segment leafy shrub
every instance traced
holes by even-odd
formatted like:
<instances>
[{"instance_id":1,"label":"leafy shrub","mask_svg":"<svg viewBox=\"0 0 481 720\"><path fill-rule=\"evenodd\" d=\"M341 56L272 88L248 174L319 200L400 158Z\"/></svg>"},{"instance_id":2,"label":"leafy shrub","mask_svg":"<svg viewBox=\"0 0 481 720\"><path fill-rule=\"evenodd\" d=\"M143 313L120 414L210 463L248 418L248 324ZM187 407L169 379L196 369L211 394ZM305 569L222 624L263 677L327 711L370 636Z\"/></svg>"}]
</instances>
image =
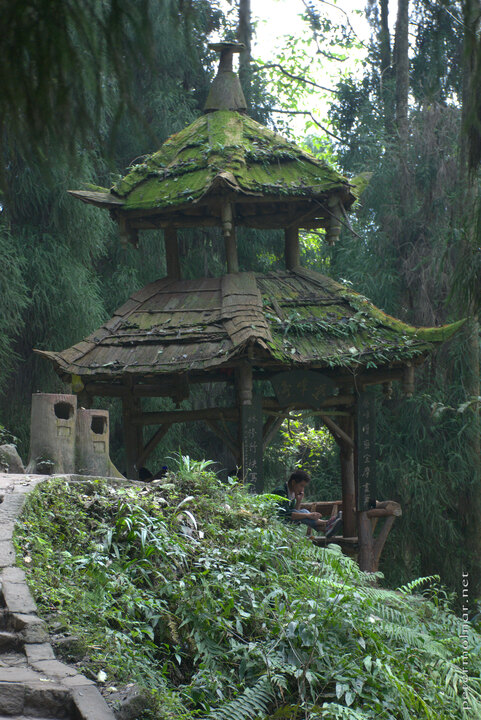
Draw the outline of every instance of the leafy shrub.
<instances>
[{"instance_id":1,"label":"leafy shrub","mask_svg":"<svg viewBox=\"0 0 481 720\"><path fill-rule=\"evenodd\" d=\"M43 483L30 496L15 535L18 557L26 572L40 611L57 631L80 638L77 661L82 670L94 677L103 669L110 685L134 680L153 690L154 716L170 719L252 720L258 718L395 720L476 718L481 714L481 636L450 612L434 578L417 581L395 592L381 589L333 544L326 551L313 546L298 528L277 522L275 502L268 496L250 496L234 480L223 486L205 464L180 457L178 470L148 486L109 485L104 480L69 484L56 478ZM430 587L431 600L415 593Z\"/></svg>"}]
</instances>

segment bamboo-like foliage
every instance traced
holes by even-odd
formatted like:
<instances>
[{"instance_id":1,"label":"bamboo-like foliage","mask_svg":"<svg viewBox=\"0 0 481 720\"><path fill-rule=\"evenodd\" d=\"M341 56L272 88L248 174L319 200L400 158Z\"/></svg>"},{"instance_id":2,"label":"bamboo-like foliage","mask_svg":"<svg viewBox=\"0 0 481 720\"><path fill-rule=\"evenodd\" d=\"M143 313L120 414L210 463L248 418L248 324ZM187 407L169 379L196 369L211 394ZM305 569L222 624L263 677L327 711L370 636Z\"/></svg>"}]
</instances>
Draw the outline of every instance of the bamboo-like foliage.
<instances>
[{"instance_id":1,"label":"bamboo-like foliage","mask_svg":"<svg viewBox=\"0 0 481 720\"><path fill-rule=\"evenodd\" d=\"M339 86L340 95L332 107L332 117L347 145L339 148L344 168L356 174L363 169L374 172L369 186L364 193L354 228L363 241L346 234L330 256L330 267L335 277L344 277L386 311L420 325L436 325L471 312L479 263L468 238L467 207L471 199L466 192L459 151L461 124L463 26L459 4L418 2L410 4L411 19L417 21L410 61L410 102L408 110L409 132L402 144L386 118L387 77L380 72L386 57L380 42L386 38L380 18L372 13L373 39L369 70L361 82L349 80ZM480 587L479 568L471 544L477 532L468 516L477 512L469 493L475 489L474 438L476 434L476 416L473 393L478 366L471 362L476 336L471 344L462 334L417 372L415 399L406 401L395 395L393 401L379 402L379 497L396 499L403 505L403 517L397 522L383 554L383 565L392 583L416 573L431 574L439 571L452 590L458 590L461 567L469 567L474 588ZM435 410L441 406L447 409L439 414Z\"/></svg>"},{"instance_id":2,"label":"bamboo-like foliage","mask_svg":"<svg viewBox=\"0 0 481 720\"><path fill-rule=\"evenodd\" d=\"M130 85L132 65L150 49L150 25L148 14L149 0L126 2L122 0L63 0L54 5L48 0L29 0L19 3L2 0L0 7L2 26L0 45L0 141L8 147L16 147L26 159L36 153L37 159L48 150L50 141L55 140L57 147L67 147L72 153L76 141L94 130L100 121L106 96L110 94L113 83L118 87L117 103L125 103ZM164 12L168 12L171 2L162 2Z\"/></svg>"}]
</instances>

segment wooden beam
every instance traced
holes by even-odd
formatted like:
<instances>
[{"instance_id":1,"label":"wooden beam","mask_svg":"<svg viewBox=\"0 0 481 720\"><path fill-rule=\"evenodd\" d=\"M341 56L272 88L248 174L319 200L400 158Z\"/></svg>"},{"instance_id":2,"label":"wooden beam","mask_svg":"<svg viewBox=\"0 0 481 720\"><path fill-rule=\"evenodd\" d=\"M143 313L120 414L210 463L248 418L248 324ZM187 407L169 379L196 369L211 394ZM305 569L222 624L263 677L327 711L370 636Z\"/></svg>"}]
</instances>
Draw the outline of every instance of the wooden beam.
<instances>
[{"instance_id":1,"label":"wooden beam","mask_svg":"<svg viewBox=\"0 0 481 720\"><path fill-rule=\"evenodd\" d=\"M87 382L85 386L86 391L93 396L116 397L123 397L131 395L135 397L172 397L178 395L178 386L175 382L172 378L168 381L164 381L158 383L134 385L131 387L119 384L112 384L97 382Z\"/></svg>"},{"instance_id":2,"label":"wooden beam","mask_svg":"<svg viewBox=\"0 0 481 720\"><path fill-rule=\"evenodd\" d=\"M343 510L342 500L337 500L335 501L330 501L318 502L314 501L309 503L302 503L300 508L305 508L312 512L318 512L324 515L328 515L332 516L333 507L338 509L336 510Z\"/></svg>"},{"instance_id":3,"label":"wooden beam","mask_svg":"<svg viewBox=\"0 0 481 720\"><path fill-rule=\"evenodd\" d=\"M174 423L191 422L201 420L215 420L223 418L230 420L237 420L239 416L239 408L223 408L209 408L194 410L184 410L157 412L148 412L137 415L133 417L132 422L136 425L158 425L166 423Z\"/></svg>"},{"instance_id":4,"label":"wooden beam","mask_svg":"<svg viewBox=\"0 0 481 720\"><path fill-rule=\"evenodd\" d=\"M239 453L239 451L237 446L231 435L225 430L219 426L216 420L205 420L206 425L212 429L214 433L218 436L235 457L237 460Z\"/></svg>"},{"instance_id":5,"label":"wooden beam","mask_svg":"<svg viewBox=\"0 0 481 720\"><path fill-rule=\"evenodd\" d=\"M136 466L138 470L143 466L145 461L150 455L154 450L165 435L171 426L171 423L166 423L161 425L158 430L154 433L146 445L143 449L140 455L136 461Z\"/></svg>"},{"instance_id":6,"label":"wooden beam","mask_svg":"<svg viewBox=\"0 0 481 720\"><path fill-rule=\"evenodd\" d=\"M368 510L367 513L369 518L393 516L398 517L402 516L402 509L400 504L396 502L392 501L386 501L383 503L377 503L375 508Z\"/></svg>"},{"instance_id":7,"label":"wooden beam","mask_svg":"<svg viewBox=\"0 0 481 720\"><path fill-rule=\"evenodd\" d=\"M270 416L264 425L263 432L263 450L264 452L280 429L283 423L285 418L283 416L279 417L274 416Z\"/></svg>"},{"instance_id":8,"label":"wooden beam","mask_svg":"<svg viewBox=\"0 0 481 720\"><path fill-rule=\"evenodd\" d=\"M287 270L293 270L300 265L300 256L299 233L298 227L293 226L285 228L285 265Z\"/></svg>"},{"instance_id":9,"label":"wooden beam","mask_svg":"<svg viewBox=\"0 0 481 720\"><path fill-rule=\"evenodd\" d=\"M177 230L173 227L167 227L164 231L166 266L167 277L177 280L181 279L181 274Z\"/></svg>"},{"instance_id":10,"label":"wooden beam","mask_svg":"<svg viewBox=\"0 0 481 720\"><path fill-rule=\"evenodd\" d=\"M354 404L355 397L349 393L344 395L338 395L327 398L319 405L317 409L309 405L300 403L296 404L295 408L291 406L288 407L280 405L276 399L272 397L267 397L263 398L263 407L264 411L271 410L282 411L286 413L292 410L312 410L313 413L320 411L324 408L336 406L341 406L345 405L350 406Z\"/></svg>"},{"instance_id":11,"label":"wooden beam","mask_svg":"<svg viewBox=\"0 0 481 720\"><path fill-rule=\"evenodd\" d=\"M377 571L379 566L380 557L384 546L390 531L393 525L395 520L395 516L391 515L390 517L387 517L379 534L373 543L373 571Z\"/></svg>"},{"instance_id":12,"label":"wooden beam","mask_svg":"<svg viewBox=\"0 0 481 720\"><path fill-rule=\"evenodd\" d=\"M347 443L350 447L354 448L354 443L352 438L346 433L330 418L323 414L319 415L319 416L322 421L330 431L334 438L338 444Z\"/></svg>"}]
</instances>

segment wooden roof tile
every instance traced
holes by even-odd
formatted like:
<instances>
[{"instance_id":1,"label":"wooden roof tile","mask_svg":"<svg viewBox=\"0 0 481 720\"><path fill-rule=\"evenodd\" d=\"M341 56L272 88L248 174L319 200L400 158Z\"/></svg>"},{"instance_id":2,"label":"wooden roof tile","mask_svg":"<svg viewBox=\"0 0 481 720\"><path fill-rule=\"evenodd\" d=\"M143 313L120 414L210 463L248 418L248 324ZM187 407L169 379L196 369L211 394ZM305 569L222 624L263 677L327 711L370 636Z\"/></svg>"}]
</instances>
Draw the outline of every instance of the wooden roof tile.
<instances>
[{"instance_id":1,"label":"wooden roof tile","mask_svg":"<svg viewBox=\"0 0 481 720\"><path fill-rule=\"evenodd\" d=\"M246 346L253 345L264 351L264 361L272 363L273 367L351 367L388 365L394 361L403 363L414 357L425 353L436 343L447 339L464 321L439 328L415 328L387 315L348 287L304 268L257 276L253 272L230 274L217 278L173 281L165 278L147 286L135 294L100 328L83 341L61 352L37 351L50 360L62 377L74 374L106 381L119 380L130 375L169 375L196 370L208 370L231 363L246 352Z\"/></svg>"}]
</instances>

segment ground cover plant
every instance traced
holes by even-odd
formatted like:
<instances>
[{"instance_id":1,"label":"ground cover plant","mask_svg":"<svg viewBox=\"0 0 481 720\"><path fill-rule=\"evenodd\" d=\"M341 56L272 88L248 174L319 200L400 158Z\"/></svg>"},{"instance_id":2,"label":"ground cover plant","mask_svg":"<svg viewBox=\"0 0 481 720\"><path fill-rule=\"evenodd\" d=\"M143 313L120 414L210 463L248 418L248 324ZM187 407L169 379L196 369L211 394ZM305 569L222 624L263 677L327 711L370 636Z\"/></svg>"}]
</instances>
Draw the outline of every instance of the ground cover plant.
<instances>
[{"instance_id":1,"label":"ground cover plant","mask_svg":"<svg viewBox=\"0 0 481 720\"><path fill-rule=\"evenodd\" d=\"M24 568L40 611L60 640L66 635L67 658L91 677L102 679L107 698L109 687L135 681L149 690L151 702L143 717L168 719L253 720L257 718L388 720L477 718L481 716L481 638L471 626L451 613L434 578L416 581L396 591L381 589L335 546L325 550L313 547L299 528L286 527L275 518L275 496L250 496L235 480L223 485L205 463L197 463L183 457L177 469L152 485L114 485L98 479L67 484L63 479L49 479L30 494L15 534L18 563Z\"/></svg>"}]
</instances>

